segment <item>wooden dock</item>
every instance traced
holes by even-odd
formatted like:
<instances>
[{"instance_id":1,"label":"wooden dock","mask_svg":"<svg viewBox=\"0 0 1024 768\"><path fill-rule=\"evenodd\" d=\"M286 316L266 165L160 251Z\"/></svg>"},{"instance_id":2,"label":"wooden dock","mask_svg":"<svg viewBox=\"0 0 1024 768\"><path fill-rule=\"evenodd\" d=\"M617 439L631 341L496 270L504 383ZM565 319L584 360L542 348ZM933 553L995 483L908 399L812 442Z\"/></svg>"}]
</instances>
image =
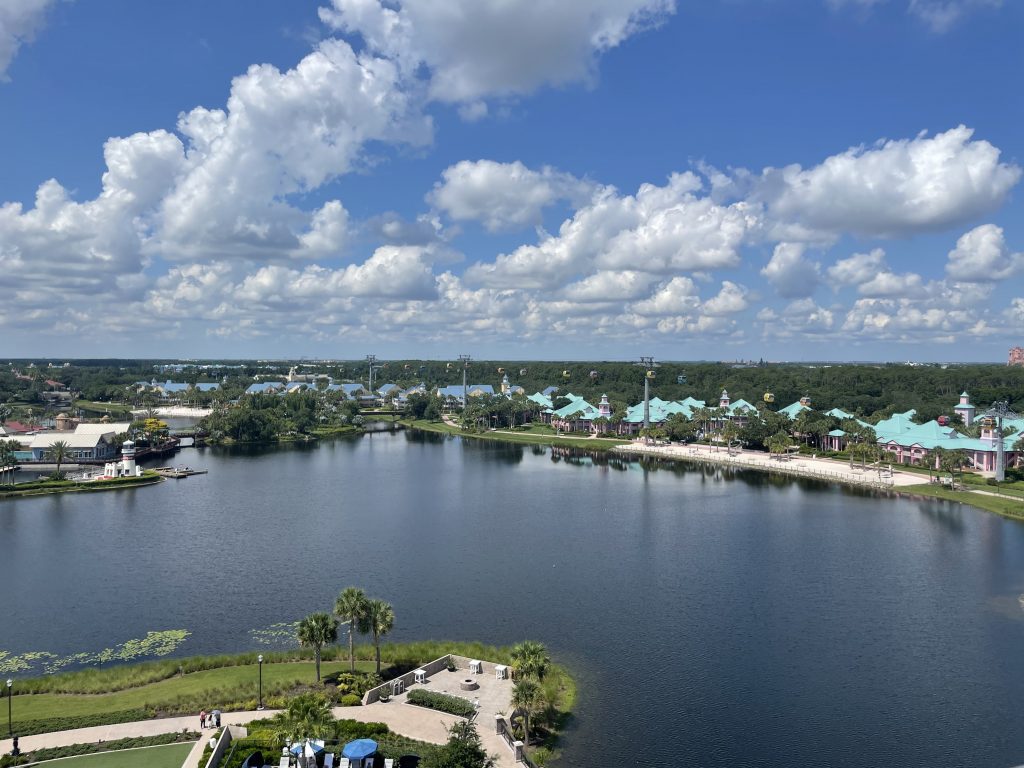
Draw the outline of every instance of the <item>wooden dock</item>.
<instances>
[{"instance_id":1,"label":"wooden dock","mask_svg":"<svg viewBox=\"0 0 1024 768\"><path fill-rule=\"evenodd\" d=\"M194 469L187 467L159 467L152 470L164 478L180 479L196 475L208 474L208 470L202 469Z\"/></svg>"}]
</instances>

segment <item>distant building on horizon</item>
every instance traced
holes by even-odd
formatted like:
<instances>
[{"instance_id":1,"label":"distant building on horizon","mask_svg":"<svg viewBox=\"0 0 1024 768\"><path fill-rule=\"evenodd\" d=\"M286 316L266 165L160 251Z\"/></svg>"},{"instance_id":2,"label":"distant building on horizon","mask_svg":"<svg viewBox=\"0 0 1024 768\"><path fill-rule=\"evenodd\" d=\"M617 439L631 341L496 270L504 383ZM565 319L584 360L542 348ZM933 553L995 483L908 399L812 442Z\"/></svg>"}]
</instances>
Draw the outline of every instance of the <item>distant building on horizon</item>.
<instances>
[{"instance_id":1,"label":"distant building on horizon","mask_svg":"<svg viewBox=\"0 0 1024 768\"><path fill-rule=\"evenodd\" d=\"M1010 349L1007 366L1024 366L1024 347L1016 346Z\"/></svg>"}]
</instances>

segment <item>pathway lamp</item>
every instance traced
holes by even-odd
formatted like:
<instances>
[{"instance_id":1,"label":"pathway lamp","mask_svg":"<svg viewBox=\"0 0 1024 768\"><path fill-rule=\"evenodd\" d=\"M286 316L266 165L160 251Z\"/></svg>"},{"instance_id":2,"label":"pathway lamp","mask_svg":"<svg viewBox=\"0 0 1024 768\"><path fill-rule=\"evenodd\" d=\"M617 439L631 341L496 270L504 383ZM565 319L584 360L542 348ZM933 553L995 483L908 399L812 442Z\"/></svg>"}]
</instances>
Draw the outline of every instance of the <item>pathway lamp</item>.
<instances>
[{"instance_id":1,"label":"pathway lamp","mask_svg":"<svg viewBox=\"0 0 1024 768\"><path fill-rule=\"evenodd\" d=\"M8 678L6 681L8 702L8 714L9 736L13 737L12 718L12 693L13 679Z\"/></svg>"},{"instance_id":2,"label":"pathway lamp","mask_svg":"<svg viewBox=\"0 0 1024 768\"><path fill-rule=\"evenodd\" d=\"M264 708L262 696L262 666L264 659L263 654L258 655L259 683L258 705L257 710L262 711Z\"/></svg>"},{"instance_id":3,"label":"pathway lamp","mask_svg":"<svg viewBox=\"0 0 1024 768\"><path fill-rule=\"evenodd\" d=\"M1009 408L1008 401L996 401L984 414L988 422L989 429L994 427L994 436L996 451L996 461L994 477L997 483L1003 482L1005 478L1004 438L1002 434L1003 419L1012 420L1020 417Z\"/></svg>"}]
</instances>

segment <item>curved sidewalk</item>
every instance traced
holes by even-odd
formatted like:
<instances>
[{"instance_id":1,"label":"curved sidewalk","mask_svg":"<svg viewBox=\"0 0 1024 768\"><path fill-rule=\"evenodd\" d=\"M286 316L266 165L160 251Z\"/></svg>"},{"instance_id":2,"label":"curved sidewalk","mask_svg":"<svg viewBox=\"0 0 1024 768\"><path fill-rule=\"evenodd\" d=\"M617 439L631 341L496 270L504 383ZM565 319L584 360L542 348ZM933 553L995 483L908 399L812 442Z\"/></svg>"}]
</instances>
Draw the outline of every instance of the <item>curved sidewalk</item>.
<instances>
[{"instance_id":1,"label":"curved sidewalk","mask_svg":"<svg viewBox=\"0 0 1024 768\"><path fill-rule=\"evenodd\" d=\"M189 730L197 731L199 723L198 714L186 716L154 719L106 725L70 730L23 736L19 738L19 748L23 752L44 748L62 747L74 744L107 742L120 739L152 736ZM243 725L251 721L276 714L277 710L222 713L222 725ZM9 753L12 748L11 738L0 740L0 754ZM215 729L204 729L203 734L212 734Z\"/></svg>"}]
</instances>

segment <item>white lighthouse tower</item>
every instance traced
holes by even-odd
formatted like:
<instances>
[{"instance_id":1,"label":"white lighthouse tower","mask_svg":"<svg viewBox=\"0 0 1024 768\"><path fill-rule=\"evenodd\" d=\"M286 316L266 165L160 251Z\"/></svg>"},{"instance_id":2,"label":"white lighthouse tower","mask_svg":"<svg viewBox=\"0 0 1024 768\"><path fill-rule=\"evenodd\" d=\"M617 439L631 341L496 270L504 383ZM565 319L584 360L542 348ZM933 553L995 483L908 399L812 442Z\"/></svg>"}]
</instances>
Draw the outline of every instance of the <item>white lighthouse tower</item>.
<instances>
[{"instance_id":1,"label":"white lighthouse tower","mask_svg":"<svg viewBox=\"0 0 1024 768\"><path fill-rule=\"evenodd\" d=\"M130 440L126 440L123 444L122 449L122 457L119 475L128 477L139 476L141 473L135 463L135 446L134 442Z\"/></svg>"}]
</instances>

